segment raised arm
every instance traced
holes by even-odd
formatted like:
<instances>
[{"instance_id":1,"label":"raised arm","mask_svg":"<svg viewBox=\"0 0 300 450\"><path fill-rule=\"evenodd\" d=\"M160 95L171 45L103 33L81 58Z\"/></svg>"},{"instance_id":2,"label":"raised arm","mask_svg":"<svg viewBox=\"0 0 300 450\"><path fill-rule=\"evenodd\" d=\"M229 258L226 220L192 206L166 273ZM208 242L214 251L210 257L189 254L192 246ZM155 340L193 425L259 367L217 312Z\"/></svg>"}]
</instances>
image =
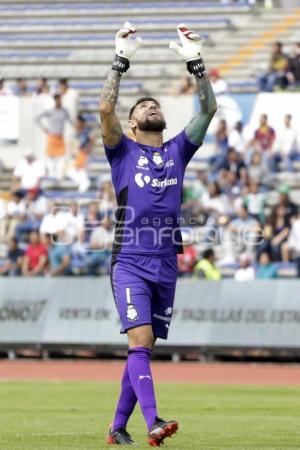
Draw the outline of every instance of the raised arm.
<instances>
[{"instance_id":1,"label":"raised arm","mask_svg":"<svg viewBox=\"0 0 300 450\"><path fill-rule=\"evenodd\" d=\"M208 77L205 72L200 79L196 74L197 85L197 89L201 110L201 111L194 116L188 124L185 129L187 136L191 142L200 145L202 144L204 137L211 121L217 109L217 105L214 93L212 89L211 84Z\"/></svg>"},{"instance_id":2,"label":"raised arm","mask_svg":"<svg viewBox=\"0 0 300 450\"><path fill-rule=\"evenodd\" d=\"M142 39L138 38L134 40L129 39L132 34L136 33L136 29L128 22L125 23L122 29L118 31L115 41L116 45L116 55L112 65L112 69L109 73L100 98L100 115L102 130L102 136L104 144L108 146L115 146L120 140L123 133L120 121L115 111L116 106L119 93L120 80L123 73L127 71L130 66L130 58L138 49L141 45Z\"/></svg>"},{"instance_id":3,"label":"raised arm","mask_svg":"<svg viewBox=\"0 0 300 450\"><path fill-rule=\"evenodd\" d=\"M123 133L120 121L115 111L115 109L119 93L119 88L121 76L119 72L115 70L111 70L108 75L105 85L101 94L100 101L100 117L101 121L102 137L104 145L110 146L114 146L119 142L121 138Z\"/></svg>"},{"instance_id":4,"label":"raised arm","mask_svg":"<svg viewBox=\"0 0 300 450\"><path fill-rule=\"evenodd\" d=\"M195 144L201 145L211 120L217 109L217 105L211 84L205 70L205 66L201 56L202 44L202 38L197 34L187 28L184 24L180 24L177 28L178 34L181 42L181 46L174 42L170 42L170 48L177 54L185 59L187 63L187 68L190 73L195 75L201 111L190 121L185 130L188 137Z\"/></svg>"}]
</instances>

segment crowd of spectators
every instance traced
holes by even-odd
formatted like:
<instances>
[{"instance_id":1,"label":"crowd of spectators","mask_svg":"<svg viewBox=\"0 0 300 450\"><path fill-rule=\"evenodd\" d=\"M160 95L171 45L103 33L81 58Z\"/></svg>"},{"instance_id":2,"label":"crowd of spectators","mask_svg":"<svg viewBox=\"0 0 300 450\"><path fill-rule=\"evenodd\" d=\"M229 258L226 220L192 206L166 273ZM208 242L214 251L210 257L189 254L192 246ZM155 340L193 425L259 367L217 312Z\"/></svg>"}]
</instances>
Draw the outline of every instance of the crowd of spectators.
<instances>
[{"instance_id":1,"label":"crowd of spectators","mask_svg":"<svg viewBox=\"0 0 300 450\"><path fill-rule=\"evenodd\" d=\"M90 185L87 169L89 157L93 149L95 136L84 115L79 114L79 92L70 86L68 80L63 78L56 83L51 83L45 78L39 79L34 86L28 84L25 79L21 78L8 87L4 80L0 80L0 96L7 95L15 95L19 97L31 97L36 99L35 107L42 110L35 118L35 124L46 136L43 162L24 160L19 164L17 172L21 171L28 174L27 179L35 172L44 177L60 180L67 178L73 181L78 187L79 192L84 192L88 190ZM33 158L32 149L28 149L29 155Z\"/></svg>"},{"instance_id":2,"label":"crowd of spectators","mask_svg":"<svg viewBox=\"0 0 300 450\"><path fill-rule=\"evenodd\" d=\"M257 278L277 278L278 264L294 261L300 278L300 217L297 206L291 199L289 186L271 181L282 171L292 173L297 169L297 163L300 159L300 138L294 125L294 118L289 114L282 116L282 126L275 129L266 114L262 114L251 136L245 132L243 123L239 121L232 126L223 119L219 120L214 139L214 153L209 160L207 169L197 171L195 180L185 185L183 196L182 213L185 232L183 241L184 253L178 257L180 275L219 280L223 274L219 267L233 267L235 271L234 278L239 281ZM0 198L0 241L6 245L6 256L1 259L0 274L32 276L39 275L96 275L108 273L114 232L113 212L115 205L114 191L110 180L100 183L97 200L83 203L62 203L50 201L44 196L41 181L50 176L59 179L66 176L76 182L81 192L85 192L90 186L90 180L86 169L88 158L93 146L91 131L83 116L74 114L77 95L68 85L68 80L60 80L54 91L54 102L36 118L36 122L48 134L46 162L37 159L29 149L20 160L14 170L10 197L6 201ZM295 45L293 58L286 58L281 45L276 43L273 50L273 69L261 79L262 87L285 87L295 85L299 63L300 45ZM67 124L73 126L78 140L78 147L71 166L64 170L64 150L58 154L56 150L66 146L64 128ZM17 96L49 95L50 89L46 79L39 80L34 91L28 89L26 81L19 78L13 91ZM228 94L228 86L217 70L212 69L209 74L216 95ZM178 95L195 93L195 86L185 74L171 93ZM0 94L6 95L5 83L0 80ZM281 84L283 67L285 84ZM201 232L192 237L195 229Z\"/></svg>"},{"instance_id":3,"label":"crowd of spectators","mask_svg":"<svg viewBox=\"0 0 300 450\"><path fill-rule=\"evenodd\" d=\"M277 181L279 172L292 173L297 169L296 162L300 160L300 137L294 127L292 115L284 115L282 122L282 127L276 130L269 123L267 115L263 114L260 118L257 128L250 139L245 139L242 122L237 123L233 130L229 131L225 120L221 120L215 134L215 155L209 159L209 170L198 170L197 180L186 187L184 192L183 215L186 224L195 223L195 216L198 226L202 229L201 240L203 247L211 247L204 251L203 257L199 262L199 255L195 254L196 248L191 239L185 245L185 254L179 257L181 276L191 275L204 277L217 280L220 275L216 270L215 261L221 266L230 266L237 269L234 276L237 281L258 278L275 278L279 267L294 261L299 278L300 276L300 209L291 199L290 187ZM212 247L216 252L211 252Z\"/></svg>"},{"instance_id":4,"label":"crowd of spectators","mask_svg":"<svg viewBox=\"0 0 300 450\"><path fill-rule=\"evenodd\" d=\"M300 42L294 43L289 53L285 51L282 42L276 42L272 44L270 57L267 69L262 72L257 79L257 86L258 90L263 92L286 91L296 91L300 90ZM180 78L170 90L171 95L191 94L195 93L196 87L193 78L185 74L180 77ZM228 94L229 90L228 84L221 76L218 70L214 68L208 71L215 95L221 95Z\"/></svg>"},{"instance_id":5,"label":"crowd of spectators","mask_svg":"<svg viewBox=\"0 0 300 450\"><path fill-rule=\"evenodd\" d=\"M46 275L50 276L65 275L99 275L108 273L114 232L113 216L114 204L114 193L110 182L104 182L98 200L83 203L73 202L69 204L56 202L46 199L42 192L37 189L29 189L25 191L15 191L6 205L3 199L0 200L0 240L6 247L6 254L1 261L0 270L0 275L12 275L35 276Z\"/></svg>"},{"instance_id":6,"label":"crowd of spectators","mask_svg":"<svg viewBox=\"0 0 300 450\"><path fill-rule=\"evenodd\" d=\"M286 90L284 89L294 90L300 88L300 43L295 43L290 53L285 52L281 42L275 42L272 47L268 70L258 79L260 91L270 92L278 90Z\"/></svg>"},{"instance_id":7,"label":"crowd of spectators","mask_svg":"<svg viewBox=\"0 0 300 450\"><path fill-rule=\"evenodd\" d=\"M225 121L220 121L215 136L215 155L210 158L207 169L197 171L195 180L185 185L183 196L182 215L184 253L178 257L180 275L219 280L222 272L218 267L232 267L236 268L235 279L240 281L258 278L276 278L278 264L294 261L300 277L300 216L297 205L290 199L290 189L288 185L280 185L275 193L277 184L272 182L272 176L280 171L294 171L293 163L300 157L298 136L293 126L293 118L288 115L283 118L282 129L273 130L267 116L263 113L250 141L244 137L242 124L238 123L230 132ZM7 252L0 269L2 275L17 274L26 276L45 275L91 275L108 274L114 230L113 212L115 207L114 189L110 181L101 181L97 199L83 202L61 203L48 200L38 185L44 174L41 164L28 154L15 168L12 193L8 201L0 200L0 241L7 244Z\"/></svg>"},{"instance_id":8,"label":"crowd of spectators","mask_svg":"<svg viewBox=\"0 0 300 450\"><path fill-rule=\"evenodd\" d=\"M51 82L46 78L40 78L36 81L35 85L29 84L27 80L23 78L19 78L14 82L7 82L3 79L0 79L0 95L15 95L20 97L41 96L47 95L54 96L55 94L59 94L64 97L64 106L68 109L73 107L74 103L78 102L78 92L74 89L70 87L67 78L62 78L57 81L59 82ZM72 116L72 111L70 111L70 112Z\"/></svg>"}]
</instances>

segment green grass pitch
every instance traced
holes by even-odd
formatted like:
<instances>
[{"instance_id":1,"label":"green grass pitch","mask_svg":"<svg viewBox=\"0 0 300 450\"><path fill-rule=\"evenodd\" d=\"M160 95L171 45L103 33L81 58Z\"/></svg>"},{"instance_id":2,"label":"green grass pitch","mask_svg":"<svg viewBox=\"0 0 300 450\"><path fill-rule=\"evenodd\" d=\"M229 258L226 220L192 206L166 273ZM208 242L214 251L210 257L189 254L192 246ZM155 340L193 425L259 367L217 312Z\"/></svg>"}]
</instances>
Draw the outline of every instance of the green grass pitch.
<instances>
[{"instance_id":1,"label":"green grass pitch","mask_svg":"<svg viewBox=\"0 0 300 450\"><path fill-rule=\"evenodd\" d=\"M196 385L158 384L156 389L159 406L159 413L165 418L175 418L179 421L180 429L176 436L165 441L165 449L182 450L209 450L220 449L243 450L300 449L300 388L284 387L241 387ZM10 382L2 381L0 385L0 450L56 450L60 449L81 450L92 450L109 449L103 441L112 415L118 393L117 383L65 382ZM139 444L138 448L150 448L146 443L146 429L138 407L128 427Z\"/></svg>"}]
</instances>

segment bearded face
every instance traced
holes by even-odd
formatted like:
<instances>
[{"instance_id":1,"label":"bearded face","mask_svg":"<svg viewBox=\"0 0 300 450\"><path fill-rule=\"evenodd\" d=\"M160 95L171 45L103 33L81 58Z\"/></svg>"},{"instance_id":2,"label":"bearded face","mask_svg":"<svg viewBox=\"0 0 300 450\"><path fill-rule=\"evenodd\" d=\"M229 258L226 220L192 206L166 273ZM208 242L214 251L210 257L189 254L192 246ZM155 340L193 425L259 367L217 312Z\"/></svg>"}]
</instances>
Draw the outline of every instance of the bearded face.
<instances>
[{"instance_id":1,"label":"bearded face","mask_svg":"<svg viewBox=\"0 0 300 450\"><path fill-rule=\"evenodd\" d=\"M146 117L144 121L140 120L137 119L137 125L139 130L143 131L162 132L166 127L166 123L164 119L158 115L155 115L151 116L151 115Z\"/></svg>"},{"instance_id":2,"label":"bearded face","mask_svg":"<svg viewBox=\"0 0 300 450\"><path fill-rule=\"evenodd\" d=\"M162 132L166 127L166 122L163 114L160 108L159 104L153 101L146 101L139 104L135 107L134 113L131 120L132 120L134 127L141 131L148 132Z\"/></svg>"}]
</instances>

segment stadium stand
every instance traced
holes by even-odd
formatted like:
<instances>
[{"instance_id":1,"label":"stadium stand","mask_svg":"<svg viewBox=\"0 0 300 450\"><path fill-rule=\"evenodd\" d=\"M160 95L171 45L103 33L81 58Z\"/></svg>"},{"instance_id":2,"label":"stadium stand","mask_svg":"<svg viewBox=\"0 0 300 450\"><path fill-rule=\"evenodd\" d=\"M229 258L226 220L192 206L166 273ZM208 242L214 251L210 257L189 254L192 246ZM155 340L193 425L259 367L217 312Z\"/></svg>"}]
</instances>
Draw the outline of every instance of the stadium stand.
<instances>
[{"instance_id":1,"label":"stadium stand","mask_svg":"<svg viewBox=\"0 0 300 450\"><path fill-rule=\"evenodd\" d=\"M130 74L130 81L141 83L140 92L148 91L156 95L166 93L169 85L169 81L177 79L183 70L180 62L174 59L167 48L169 41L175 37L174 26L183 20L198 28L210 45L223 40L224 33L228 35L238 27L235 18L248 22L255 14L245 1L237 5L220 5L216 2L183 2L177 1L172 4L170 15L170 2L144 2L140 3L126 2L121 4L109 2L83 2L5 2L0 3L0 76L8 80L23 77L29 81L41 77L52 79L63 77L69 77L72 84L84 79L86 89L85 94L92 94L96 100L100 91L92 90L99 79L103 81L112 57L115 29L127 19L129 10L137 26L142 27L145 49L141 62L136 61L135 71ZM219 51L215 45L213 53L207 52L206 59L209 66L220 64L224 57L224 48ZM90 101L84 99L84 107L92 111L97 110L96 101L89 95ZM161 61L168 61L167 69L162 66ZM144 65L143 61L152 62L151 67ZM87 78L92 83L88 88ZM210 37L213 31L214 40ZM232 47L232 43L225 51Z\"/></svg>"}]
</instances>

